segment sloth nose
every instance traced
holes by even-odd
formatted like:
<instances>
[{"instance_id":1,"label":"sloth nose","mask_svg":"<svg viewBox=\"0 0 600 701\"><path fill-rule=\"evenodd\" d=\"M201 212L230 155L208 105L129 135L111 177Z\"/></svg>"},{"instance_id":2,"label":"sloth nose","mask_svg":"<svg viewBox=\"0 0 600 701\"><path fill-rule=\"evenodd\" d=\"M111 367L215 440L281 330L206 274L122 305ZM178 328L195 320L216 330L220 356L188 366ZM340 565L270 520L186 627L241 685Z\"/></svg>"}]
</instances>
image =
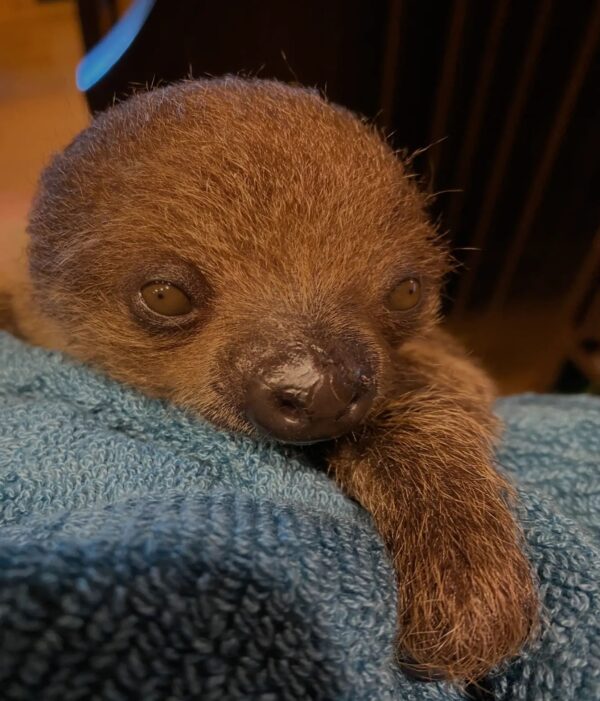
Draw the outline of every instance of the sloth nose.
<instances>
[{"instance_id":1,"label":"sloth nose","mask_svg":"<svg viewBox=\"0 0 600 701\"><path fill-rule=\"evenodd\" d=\"M267 361L247 385L246 396L246 413L250 421L262 432L282 442L302 444L312 443L337 437L355 428L365 416L372 404L374 393L374 384L371 370L351 352L337 352L335 356L324 359L313 355L296 355L283 362Z\"/></svg>"}]
</instances>

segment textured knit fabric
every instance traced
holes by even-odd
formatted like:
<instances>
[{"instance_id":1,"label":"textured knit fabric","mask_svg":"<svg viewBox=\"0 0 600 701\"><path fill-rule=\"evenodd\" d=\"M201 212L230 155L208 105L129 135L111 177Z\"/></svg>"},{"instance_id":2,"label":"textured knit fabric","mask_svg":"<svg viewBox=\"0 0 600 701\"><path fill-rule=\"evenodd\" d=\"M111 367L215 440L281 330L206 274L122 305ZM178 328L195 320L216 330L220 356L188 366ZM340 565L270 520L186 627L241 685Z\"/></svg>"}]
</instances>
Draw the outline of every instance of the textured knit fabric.
<instances>
[{"instance_id":1,"label":"textured knit fabric","mask_svg":"<svg viewBox=\"0 0 600 701\"><path fill-rule=\"evenodd\" d=\"M282 699L452 701L465 697L445 684L413 682L402 675L393 662L394 598L391 570L368 515L291 450L221 433L158 401L150 400L59 355L26 346L0 333L0 699L71 700ZM600 699L600 522L599 518L600 402L594 399L523 396L499 402L498 409L508 427L498 461L520 486L520 515L541 585L546 616L541 637L507 669L498 670L489 682L496 700L589 701Z\"/></svg>"}]
</instances>

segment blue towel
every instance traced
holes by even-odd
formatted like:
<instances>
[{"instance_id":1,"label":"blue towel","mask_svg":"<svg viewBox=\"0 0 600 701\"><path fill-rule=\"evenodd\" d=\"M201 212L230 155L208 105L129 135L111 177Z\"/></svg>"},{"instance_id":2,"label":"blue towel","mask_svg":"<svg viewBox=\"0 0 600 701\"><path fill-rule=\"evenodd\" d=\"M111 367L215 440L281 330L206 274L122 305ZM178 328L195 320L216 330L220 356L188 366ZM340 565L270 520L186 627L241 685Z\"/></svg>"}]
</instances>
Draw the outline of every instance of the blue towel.
<instances>
[{"instance_id":1,"label":"blue towel","mask_svg":"<svg viewBox=\"0 0 600 701\"><path fill-rule=\"evenodd\" d=\"M369 516L293 450L219 432L160 401L151 400L55 353L29 347L0 333L0 699L114 700L251 699L274 701L291 699L449 701L464 698L459 691L441 683L419 683L405 678L393 663L394 595L391 570ZM520 516L539 578L546 612L542 636L507 669L498 670L490 682L495 700L590 701L600 699L600 526L599 513L600 401L589 397L522 396L500 401L497 408L508 428L497 460L520 486Z\"/></svg>"}]
</instances>

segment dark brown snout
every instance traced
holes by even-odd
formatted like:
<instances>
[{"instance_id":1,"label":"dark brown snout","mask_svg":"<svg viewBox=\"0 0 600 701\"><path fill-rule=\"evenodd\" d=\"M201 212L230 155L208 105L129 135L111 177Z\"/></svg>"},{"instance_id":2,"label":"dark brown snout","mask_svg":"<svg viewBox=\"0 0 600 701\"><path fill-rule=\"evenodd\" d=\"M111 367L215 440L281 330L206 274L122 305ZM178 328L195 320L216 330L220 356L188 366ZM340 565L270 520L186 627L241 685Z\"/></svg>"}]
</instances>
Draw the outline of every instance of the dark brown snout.
<instances>
[{"instance_id":1,"label":"dark brown snout","mask_svg":"<svg viewBox=\"0 0 600 701\"><path fill-rule=\"evenodd\" d=\"M292 354L284 360L266 360L247 385L246 398L246 412L249 419L258 429L278 440L291 443L311 443L337 437L355 428L366 415L372 404L374 393L373 374L368 362L356 352L348 350L329 353L308 351Z\"/></svg>"}]
</instances>

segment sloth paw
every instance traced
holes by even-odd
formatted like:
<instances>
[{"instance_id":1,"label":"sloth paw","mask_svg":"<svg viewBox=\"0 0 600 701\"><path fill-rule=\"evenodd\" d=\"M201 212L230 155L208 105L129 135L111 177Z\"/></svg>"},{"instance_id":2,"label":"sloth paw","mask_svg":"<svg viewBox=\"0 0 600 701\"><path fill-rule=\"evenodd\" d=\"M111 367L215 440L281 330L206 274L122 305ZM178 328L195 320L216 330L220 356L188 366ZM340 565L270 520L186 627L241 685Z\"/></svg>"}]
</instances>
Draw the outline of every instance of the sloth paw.
<instances>
[{"instance_id":1,"label":"sloth paw","mask_svg":"<svg viewBox=\"0 0 600 701\"><path fill-rule=\"evenodd\" d=\"M494 667L517 654L530 635L537 618L537 597L529 566L520 550L516 547L506 549L503 560L480 562L478 567L463 566L454 570L446 562L446 567L432 570L424 580L419 577L412 578L410 586L400 588L400 629L399 633L400 665L410 677L433 681L443 679L462 685L478 682Z\"/></svg>"}]
</instances>

